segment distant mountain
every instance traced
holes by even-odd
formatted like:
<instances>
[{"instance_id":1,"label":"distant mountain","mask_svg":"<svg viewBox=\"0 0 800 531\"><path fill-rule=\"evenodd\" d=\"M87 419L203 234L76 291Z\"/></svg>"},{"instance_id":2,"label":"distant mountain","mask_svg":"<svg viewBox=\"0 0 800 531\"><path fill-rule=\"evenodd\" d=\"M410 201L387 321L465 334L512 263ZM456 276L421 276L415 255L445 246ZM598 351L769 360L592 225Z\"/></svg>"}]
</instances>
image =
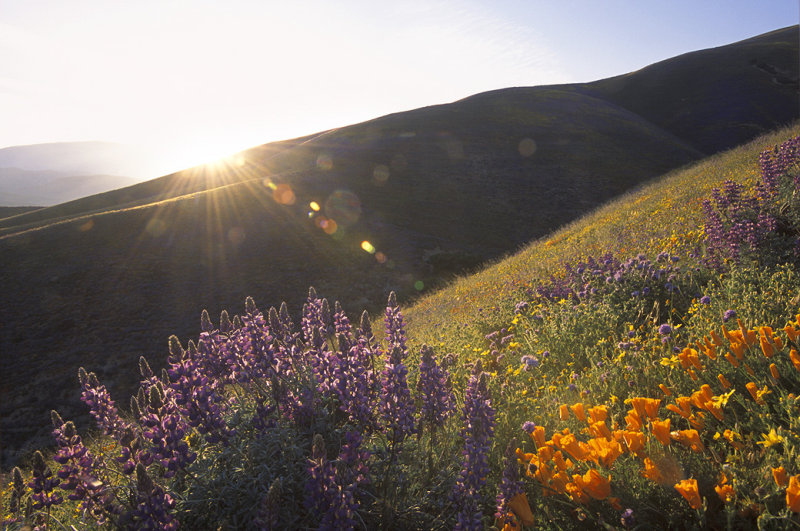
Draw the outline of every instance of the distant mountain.
<instances>
[{"instance_id":1,"label":"distant mountain","mask_svg":"<svg viewBox=\"0 0 800 531\"><path fill-rule=\"evenodd\" d=\"M6 147L0 150L0 206L25 206L29 205L48 206L131 185L156 176L157 167L142 151L125 145L105 142L65 142Z\"/></svg>"},{"instance_id":2,"label":"distant mountain","mask_svg":"<svg viewBox=\"0 0 800 531\"><path fill-rule=\"evenodd\" d=\"M136 360L144 353L156 367L164 361L167 336L195 337L201 309L240 311L245 296L252 295L263 310L284 300L297 312L309 284L323 296L340 300L348 312L379 308L389 290L397 290L403 300L543 235L641 183L798 119L797 26L719 48L690 53L617 78L582 84L511 88L480 94L452 103L389 115L363 123L247 150L223 165L197 167L124 188L0 219L0 278L4 279L4 304L0 305L0 359L5 377L0 380L0 426L7 450L4 460L46 424L48 410L56 405L70 419L86 411L77 401L76 370L81 364L96 371L123 404L137 381Z\"/></svg>"}]
</instances>

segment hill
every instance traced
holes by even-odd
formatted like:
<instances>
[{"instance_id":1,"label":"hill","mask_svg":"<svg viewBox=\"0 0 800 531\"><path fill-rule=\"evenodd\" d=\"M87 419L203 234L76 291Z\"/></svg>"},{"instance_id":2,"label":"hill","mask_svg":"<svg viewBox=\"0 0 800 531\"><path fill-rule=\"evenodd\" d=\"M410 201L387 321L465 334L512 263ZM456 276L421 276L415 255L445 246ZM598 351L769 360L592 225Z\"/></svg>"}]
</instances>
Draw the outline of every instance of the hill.
<instances>
[{"instance_id":1,"label":"hill","mask_svg":"<svg viewBox=\"0 0 800 531\"><path fill-rule=\"evenodd\" d=\"M0 150L0 206L53 205L111 190L129 186L156 174L155 167L136 149L120 144L104 142L63 142L7 147Z\"/></svg>"},{"instance_id":2,"label":"hill","mask_svg":"<svg viewBox=\"0 0 800 531\"><path fill-rule=\"evenodd\" d=\"M6 459L35 432L47 436L41 420L55 403L65 416L77 417L74 375L79 365L91 366L115 394L124 396L135 385L130 376L141 353L161 360L168 334L193 335L200 312L236 308L247 294L269 305L284 300L297 309L308 284L348 308L376 308L391 288L400 292L401 299L536 238L649 179L703 157L708 146L668 130L684 123L696 124L707 101L693 94L704 86L675 84L655 105L685 106L684 121L660 123L628 108L648 99L631 88L615 102L593 84L508 89L479 95L458 102L401 113L303 138L251 149L221 165L195 168L129 187L0 220L0 276L6 281L0 341L5 378L0 386L0 414ZM795 62L782 59L785 46L796 46L795 27L765 36L761 41L775 44L754 47L747 41L719 49L798 74ZM729 98L732 106L740 94L752 135L798 116L795 107L747 106L744 91ZM700 52L628 76L635 81L660 70L696 72L697 62L706 57L708 71L719 56ZM726 69L730 86L772 75L748 63ZM758 98L768 102L797 92L793 85L772 83ZM361 250L364 239L372 243L374 255ZM725 129L725 117L710 114L723 121L706 126Z\"/></svg>"}]
</instances>

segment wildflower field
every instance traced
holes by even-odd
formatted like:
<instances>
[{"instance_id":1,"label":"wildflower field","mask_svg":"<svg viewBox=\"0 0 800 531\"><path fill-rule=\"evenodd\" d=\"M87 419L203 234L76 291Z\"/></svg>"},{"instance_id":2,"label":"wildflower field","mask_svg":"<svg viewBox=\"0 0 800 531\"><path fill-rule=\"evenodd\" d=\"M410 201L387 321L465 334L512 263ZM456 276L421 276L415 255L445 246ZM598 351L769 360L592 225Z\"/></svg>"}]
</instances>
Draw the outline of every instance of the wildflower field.
<instances>
[{"instance_id":1,"label":"wildflower field","mask_svg":"<svg viewBox=\"0 0 800 531\"><path fill-rule=\"evenodd\" d=\"M392 293L382 317L352 314L310 290L298 324L285 305L260 309L250 297L238 315L201 316L199 337L185 343L170 337L167 369L156 375L144 357L140 362L140 390L132 397L111 397L89 366L76 375L76 388L96 422L96 431L79 434L72 422L52 412L55 451L35 453L29 463L2 477L2 512L6 528L277 529L768 528L800 528L800 138L797 124L653 182L491 266L403 309Z\"/></svg>"}]
</instances>

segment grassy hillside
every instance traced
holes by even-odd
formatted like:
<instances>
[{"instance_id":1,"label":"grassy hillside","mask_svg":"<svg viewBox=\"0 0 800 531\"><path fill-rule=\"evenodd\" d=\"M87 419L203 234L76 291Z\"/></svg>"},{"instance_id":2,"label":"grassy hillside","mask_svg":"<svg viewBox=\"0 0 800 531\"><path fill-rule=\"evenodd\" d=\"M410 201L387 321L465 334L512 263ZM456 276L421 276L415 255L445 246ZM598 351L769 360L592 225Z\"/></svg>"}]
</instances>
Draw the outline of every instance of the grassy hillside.
<instances>
[{"instance_id":1,"label":"grassy hillside","mask_svg":"<svg viewBox=\"0 0 800 531\"><path fill-rule=\"evenodd\" d=\"M152 357L155 370L164 366L165 339L172 332L183 338L195 336L198 313L205 307L213 314L236 308L247 294L267 306L286 299L296 320L308 285L348 308L378 309L390 290L398 291L402 301L488 259L506 253L649 179L702 157L700 149L626 106L629 98L613 102L581 85L513 89L480 95L455 103L398 114L296 140L253 148L222 165L196 168L123 189L0 220L0 276L4 281L4 303L0 308L0 361L7 375L0 384L0 427L6 463L24 443L38 445L49 437L42 421L56 405L65 416L87 420L74 392L77 367L91 366L116 396L125 396L138 385L130 376L141 353ZM512 261L471 281L454 281L461 300L426 298L408 315L415 332L427 342L477 316L491 325L507 316L491 307L511 308L506 295L531 283L531 272ZM607 228L587 228L575 242L556 235L550 247L567 261L577 249L588 252L608 235L623 238L641 231L631 224L609 233ZM787 121L797 115L796 108L759 107L749 118L760 124ZM664 221L651 210L636 208L618 219ZM770 49L747 47L748 58L778 64ZM685 86L677 83L659 104L680 105ZM778 48L797 45L786 32L763 37ZM742 79L765 74L749 65L744 70L726 69L727 75ZM537 263L537 271L551 263L535 253L519 260ZM769 101L787 88L780 84L758 96ZM368 255L360 246L369 240L377 252ZM321 212L309 215L311 201L320 204ZM465 335L456 344L474 344L474 337ZM680 60L669 68L679 72Z\"/></svg>"},{"instance_id":2,"label":"grassy hillside","mask_svg":"<svg viewBox=\"0 0 800 531\"><path fill-rule=\"evenodd\" d=\"M404 310L389 297L383 338L377 343L368 325L309 293L300 328L291 326L288 312L259 311L251 298L233 321L203 318L199 346L170 339L170 370L159 381L142 362L142 390L134 402L138 414L119 416L108 404L103 378L82 374L82 389L105 434L87 438L86 448L70 424L53 417L61 448L51 461L36 454L30 465L3 480L2 502L17 523L43 523L53 516L64 525L85 526L96 518L72 502L58 503L43 480L60 467L62 479L92 486L85 508L117 525L181 525L192 528L308 527L412 529L553 528L794 528L800 517L800 426L797 420L797 397L800 392L800 264L796 243L800 234L800 204L795 197L800 175L800 125L796 124L640 187L472 276L464 277ZM781 144L790 164L771 174L758 167L759 154ZM745 246L732 223L743 219L759 220ZM23 518L26 499L38 500L41 511ZM719 228L709 223L711 208L722 218Z\"/></svg>"}]
</instances>

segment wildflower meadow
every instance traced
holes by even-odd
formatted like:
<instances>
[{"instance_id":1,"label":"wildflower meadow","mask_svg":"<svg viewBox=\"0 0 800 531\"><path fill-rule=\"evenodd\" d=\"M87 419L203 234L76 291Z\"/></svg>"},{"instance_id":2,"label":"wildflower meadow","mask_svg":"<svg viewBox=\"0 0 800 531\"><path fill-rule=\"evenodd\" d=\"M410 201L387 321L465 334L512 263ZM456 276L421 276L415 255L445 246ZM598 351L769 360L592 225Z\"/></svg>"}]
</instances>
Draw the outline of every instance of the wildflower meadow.
<instances>
[{"instance_id":1,"label":"wildflower meadow","mask_svg":"<svg viewBox=\"0 0 800 531\"><path fill-rule=\"evenodd\" d=\"M130 398L111 396L89 366L76 374L76 386L96 425L80 434L72 422L52 412L54 447L35 452L26 463L3 476L3 522L7 529L474 529L797 528L800 524L800 138L796 127L716 159L724 178L670 208L639 191L594 214L593 221L569 227L470 278L461 280L406 309L390 293L383 316L349 314L310 289L298 321L286 305L261 309L248 297L240 314L200 315L200 334L188 342L171 336L163 371L141 358L138 392ZM651 230L608 228L641 212L663 221ZM516 265L533 251L559 257L525 268ZM559 247L583 237L581 251L561 252ZM430 325L434 311L445 325Z\"/></svg>"}]
</instances>

